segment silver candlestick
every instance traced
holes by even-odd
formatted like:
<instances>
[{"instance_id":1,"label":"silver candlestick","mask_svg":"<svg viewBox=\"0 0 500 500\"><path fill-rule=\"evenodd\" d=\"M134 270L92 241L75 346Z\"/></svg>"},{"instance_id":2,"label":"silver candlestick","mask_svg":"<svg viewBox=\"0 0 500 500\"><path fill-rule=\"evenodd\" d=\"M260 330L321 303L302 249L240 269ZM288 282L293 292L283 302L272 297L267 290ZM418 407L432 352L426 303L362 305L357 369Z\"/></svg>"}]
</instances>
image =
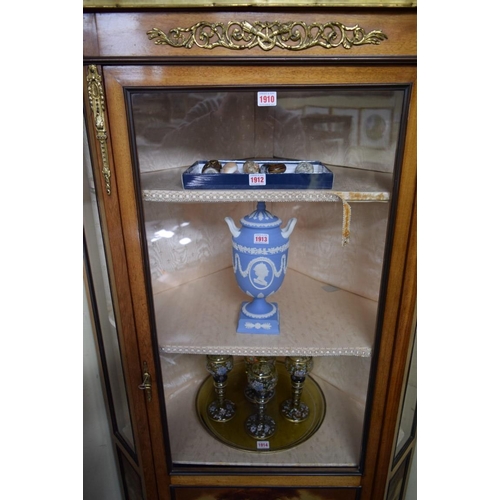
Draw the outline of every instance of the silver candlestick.
<instances>
[{"instance_id":1,"label":"silver candlestick","mask_svg":"<svg viewBox=\"0 0 500 500\"><path fill-rule=\"evenodd\" d=\"M233 355L206 355L206 367L212 376L214 383L214 388L217 399L209 404L207 410L208 416L215 421L221 422L225 422L229 420L235 415L236 405L231 401L225 397L225 391L227 384L228 373L233 369Z\"/></svg>"},{"instance_id":2,"label":"silver candlestick","mask_svg":"<svg viewBox=\"0 0 500 500\"><path fill-rule=\"evenodd\" d=\"M309 416L309 407L303 402L301 402L301 395L307 374L312 370L313 364L313 358L310 356L290 356L285 358L285 366L291 378L292 398L283 401L280 407L281 414L288 420L296 423L304 421Z\"/></svg>"}]
</instances>

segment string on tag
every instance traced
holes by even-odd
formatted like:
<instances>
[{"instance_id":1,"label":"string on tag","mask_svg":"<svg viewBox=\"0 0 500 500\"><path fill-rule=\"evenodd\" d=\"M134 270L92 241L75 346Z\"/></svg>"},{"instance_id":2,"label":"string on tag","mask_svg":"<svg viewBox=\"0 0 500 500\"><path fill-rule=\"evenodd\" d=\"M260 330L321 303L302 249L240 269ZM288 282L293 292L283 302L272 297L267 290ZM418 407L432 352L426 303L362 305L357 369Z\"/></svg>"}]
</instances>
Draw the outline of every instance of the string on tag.
<instances>
[{"instance_id":1,"label":"string on tag","mask_svg":"<svg viewBox=\"0 0 500 500\"><path fill-rule=\"evenodd\" d=\"M351 212L351 208L349 204L340 196L337 193L336 196L342 201L343 207L342 233L342 245L343 247L349 243L350 235Z\"/></svg>"}]
</instances>

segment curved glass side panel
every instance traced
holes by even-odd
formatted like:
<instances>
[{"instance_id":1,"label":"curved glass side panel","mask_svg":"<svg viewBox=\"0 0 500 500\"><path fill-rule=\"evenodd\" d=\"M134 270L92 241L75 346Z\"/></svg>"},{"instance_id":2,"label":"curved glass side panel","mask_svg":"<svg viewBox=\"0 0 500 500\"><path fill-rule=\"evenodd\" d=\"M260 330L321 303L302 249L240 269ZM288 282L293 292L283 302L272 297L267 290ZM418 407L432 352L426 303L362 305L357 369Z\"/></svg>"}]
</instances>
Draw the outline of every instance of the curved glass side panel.
<instances>
[{"instance_id":1,"label":"curved glass side panel","mask_svg":"<svg viewBox=\"0 0 500 500\"><path fill-rule=\"evenodd\" d=\"M398 461L401 454L411 442L415 435L416 423L417 399L417 338L415 333L413 349L405 391L404 400L400 418L399 428L394 457L394 464Z\"/></svg>"},{"instance_id":2,"label":"curved glass side panel","mask_svg":"<svg viewBox=\"0 0 500 500\"><path fill-rule=\"evenodd\" d=\"M85 123L84 126L84 143L83 196L84 200L83 211L83 218L84 232L88 262L90 270L96 308L95 313L95 321L98 331L98 339L101 349L101 358L104 364L104 369L114 431L128 446L131 450L135 450L130 413L126 391L118 337L109 282L108 272L101 229L98 205L95 190Z\"/></svg>"}]
</instances>

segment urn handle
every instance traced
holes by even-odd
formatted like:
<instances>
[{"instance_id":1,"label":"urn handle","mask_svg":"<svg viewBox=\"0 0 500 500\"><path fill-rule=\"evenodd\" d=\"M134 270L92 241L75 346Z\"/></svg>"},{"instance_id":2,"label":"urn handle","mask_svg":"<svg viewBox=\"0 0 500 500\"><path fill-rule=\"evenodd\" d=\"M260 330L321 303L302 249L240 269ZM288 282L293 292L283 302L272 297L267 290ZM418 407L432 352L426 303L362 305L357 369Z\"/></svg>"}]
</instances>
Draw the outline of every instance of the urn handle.
<instances>
[{"instance_id":1,"label":"urn handle","mask_svg":"<svg viewBox=\"0 0 500 500\"><path fill-rule=\"evenodd\" d=\"M238 238L241 232L241 229L238 229L235 224L232 218L228 217L225 217L225 220L233 237L236 238Z\"/></svg>"},{"instance_id":2,"label":"urn handle","mask_svg":"<svg viewBox=\"0 0 500 500\"><path fill-rule=\"evenodd\" d=\"M283 238L288 239L291 234L292 233L297 222L297 218L291 218L284 229L282 229L281 233Z\"/></svg>"}]
</instances>

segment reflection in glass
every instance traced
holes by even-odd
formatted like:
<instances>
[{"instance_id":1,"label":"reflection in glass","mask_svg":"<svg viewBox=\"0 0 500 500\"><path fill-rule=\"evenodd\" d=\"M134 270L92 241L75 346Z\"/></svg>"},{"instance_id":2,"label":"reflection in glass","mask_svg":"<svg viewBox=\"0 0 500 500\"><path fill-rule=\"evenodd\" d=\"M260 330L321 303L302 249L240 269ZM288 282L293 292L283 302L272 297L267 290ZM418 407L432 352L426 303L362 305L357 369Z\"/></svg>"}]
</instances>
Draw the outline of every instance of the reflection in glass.
<instances>
[{"instance_id":1,"label":"reflection in glass","mask_svg":"<svg viewBox=\"0 0 500 500\"><path fill-rule=\"evenodd\" d=\"M277 106L261 107L257 106L257 91L239 90L222 92L163 89L133 92L130 97L135 143L142 190L181 189L181 174L188 167L201 160L285 157L289 159L321 161L327 166L343 166L355 180L354 187L367 184L390 196L403 108L404 91L397 89L373 89L355 90L333 89L278 90ZM229 216L235 221L253 210L253 204L215 204L205 205L145 202L143 208L153 293L160 292L215 272L227 266L226 249L231 243L218 222ZM335 285L369 298L377 298L380 285L381 264L389 204L371 203L367 206L352 205L353 246L358 248L358 260L344 268L350 272L335 271ZM310 221L307 237L294 236L295 254L303 256L291 266L308 275L317 264L318 255L331 256L337 262L349 260L352 253L333 247L331 238L339 233L335 224L342 219L342 207L330 203L299 207L282 203L279 208L282 221L298 215ZM326 272L314 269L314 278L329 281L333 266L325 259ZM323 234L324 220L329 220L330 237ZM306 227L298 227L295 233L306 232ZM335 182L343 182L339 174Z\"/></svg>"},{"instance_id":2,"label":"reflection in glass","mask_svg":"<svg viewBox=\"0 0 500 500\"><path fill-rule=\"evenodd\" d=\"M277 106L258 106L255 91L207 92L186 92L164 91L134 93L132 101L140 168L142 173L190 165L199 160L220 159L266 158L312 159L332 165L341 165L386 172L393 171L400 124L403 93L399 91L383 90L365 92L344 90L320 90L314 91L282 90L278 92Z\"/></svg>"},{"instance_id":3,"label":"reflection in glass","mask_svg":"<svg viewBox=\"0 0 500 500\"><path fill-rule=\"evenodd\" d=\"M292 160L318 161L335 170L338 190L383 195L374 202L351 204L351 245L342 247L343 203L322 202L311 203L307 200L277 202L269 208L283 221L298 218L287 268L288 292L286 285L279 292L288 297L287 340L282 347L325 349L327 356L315 355L311 379L321 379L328 409L320 430L300 452L301 466L358 467L360 460L372 357L350 349L354 334L356 349L371 351L373 345L391 205L385 201L391 198L406 90L398 87L332 87L317 88L277 88L277 106L258 106L257 89L201 90L170 88L130 91L131 131L142 198L143 242L150 274L156 338L161 357L172 462L182 464L212 463L224 454L224 463L237 466L248 464L249 457L214 441L188 410L206 374L202 355L221 352L219 346L239 348L249 339L236 339L233 312L239 310L242 299L234 279L231 238L224 221L227 216L236 221L256 208L253 201L234 202L229 197L222 203L176 202L176 194L185 195L181 182L182 172L199 161L285 158ZM297 466L297 457L290 451L265 457L268 464ZM147 191L173 194L168 202L146 196ZM302 301L293 307L295 290L302 290ZM319 338L322 331L335 331L340 334ZM269 433L271 442L279 433L279 425L274 435ZM332 312L345 299L345 305ZM341 355L330 355L339 348ZM282 383L291 384L288 376ZM211 450L201 456L200 450Z\"/></svg>"},{"instance_id":4,"label":"reflection in glass","mask_svg":"<svg viewBox=\"0 0 500 500\"><path fill-rule=\"evenodd\" d=\"M417 396L417 345L416 336L415 336L406 389L402 411L395 453L395 462L399 458L399 454L411 440L414 436L416 414Z\"/></svg>"},{"instance_id":5,"label":"reflection in glass","mask_svg":"<svg viewBox=\"0 0 500 500\"><path fill-rule=\"evenodd\" d=\"M98 311L99 328L104 348L104 355L103 360L106 364L105 368L108 375L111 392L111 402L114 428L133 451L134 445L129 407L127 398L114 312L109 283L106 259L104 251L98 208L90 159L86 132L86 128L84 125L84 161L83 182L84 202L83 213L84 231L89 263L92 275L91 277Z\"/></svg>"}]
</instances>

